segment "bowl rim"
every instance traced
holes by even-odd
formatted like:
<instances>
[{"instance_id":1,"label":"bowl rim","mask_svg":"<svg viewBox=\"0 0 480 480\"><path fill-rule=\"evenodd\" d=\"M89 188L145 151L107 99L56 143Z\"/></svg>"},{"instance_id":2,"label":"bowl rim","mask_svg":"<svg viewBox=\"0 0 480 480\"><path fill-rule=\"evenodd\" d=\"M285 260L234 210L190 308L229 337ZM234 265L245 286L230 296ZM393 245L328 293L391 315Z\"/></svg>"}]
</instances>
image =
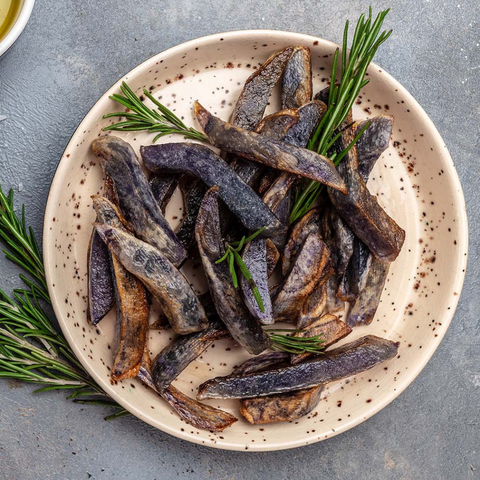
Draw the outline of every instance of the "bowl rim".
<instances>
[{"instance_id":1,"label":"bowl rim","mask_svg":"<svg viewBox=\"0 0 480 480\"><path fill-rule=\"evenodd\" d=\"M12 46L19 37L24 30L29 20L32 13L35 2L35 0L23 0L23 4L18 17L9 31L2 41L0 41L0 57Z\"/></svg>"},{"instance_id":2,"label":"bowl rim","mask_svg":"<svg viewBox=\"0 0 480 480\"><path fill-rule=\"evenodd\" d=\"M89 368L83 351L75 343L66 326L66 322L60 315L60 302L51 286L53 269L48 246L48 231L46 227L47 218L51 218L54 207L53 192L61 187L54 188L57 179L67 167L67 163L61 161L72 143L74 137L83 121L94 109L100 99L110 94L119 87L124 78L132 76L159 57L173 55L187 48L196 47L223 39L250 38L261 35L282 38L288 36L294 40L311 40L332 49L341 47L334 42L311 35L281 30L261 29L248 29L217 33L189 40L164 50L150 57L120 77L95 103L88 111L77 126L63 153L52 180L45 210L43 236L43 252L47 283L54 311L62 331L75 354L92 377L113 399L138 418L160 430L181 439L200 445L222 450L245 451L243 445L219 439L214 443L207 443L185 431L179 431L167 425L159 425L158 420L140 411L135 404L125 400L108 382L93 369ZM443 339L456 311L461 294L465 277L468 254L468 240L469 234L465 200L462 187L452 158L441 136L433 122L415 98L391 75L372 61L370 68L378 68L388 83L393 84L410 103L410 107L419 115L434 139L434 143L444 146L441 151L445 156L448 177L453 184L455 192L454 197L458 205L457 212L457 220L462 237L456 240L458 245L462 250L463 268L458 268L455 276L452 281L452 290L459 293L454 298L451 309L446 311L443 323L445 328L429 343L429 347L423 350L424 356L410 371L410 375L407 380L398 385L395 391L388 394L379 402L372 405L363 415L344 423L327 436L331 438L352 428L367 420L384 408L399 396L417 377L431 358ZM292 442L283 440L265 445L252 446L246 451L253 452L275 451L295 448L323 441L324 438L310 440L299 440Z\"/></svg>"}]
</instances>

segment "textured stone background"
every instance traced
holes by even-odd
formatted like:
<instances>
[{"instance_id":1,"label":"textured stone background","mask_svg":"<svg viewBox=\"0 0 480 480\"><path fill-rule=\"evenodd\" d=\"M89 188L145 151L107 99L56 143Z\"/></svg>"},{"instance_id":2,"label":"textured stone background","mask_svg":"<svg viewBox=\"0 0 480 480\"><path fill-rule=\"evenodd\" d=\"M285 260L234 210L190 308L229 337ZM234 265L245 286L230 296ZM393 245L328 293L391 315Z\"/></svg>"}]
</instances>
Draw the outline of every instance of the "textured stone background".
<instances>
[{"instance_id":1,"label":"textured stone background","mask_svg":"<svg viewBox=\"0 0 480 480\"><path fill-rule=\"evenodd\" d=\"M436 0L371 1L375 11L388 6L393 7L386 24L394 29L393 36L381 50L376 61L402 83L419 101L443 135L457 166L467 201L471 236L470 259L464 290L453 322L441 346L417 380L395 402L367 422L342 435L315 445L284 452L255 454L223 452L186 443L169 436L133 418L104 423L105 411L98 407L82 408L65 400L62 392L31 396L32 386L15 387L0 381L0 479L52 478L85 479L255 478L402 479L480 479L480 323L479 266L480 190L479 186L480 62L480 5L477 0L440 1ZM201 3L190 0L104 1L40 0L22 37L0 61L0 180L3 188L14 187L18 201L27 203L29 221L41 237L44 210L49 186L64 148L78 123L101 94L123 74L158 51L196 37L227 30L267 28L304 32L340 42L345 18L356 19L361 12L360 2L299 0L207 0ZM8 291L19 285L17 271L0 258L0 286Z\"/></svg>"}]
</instances>

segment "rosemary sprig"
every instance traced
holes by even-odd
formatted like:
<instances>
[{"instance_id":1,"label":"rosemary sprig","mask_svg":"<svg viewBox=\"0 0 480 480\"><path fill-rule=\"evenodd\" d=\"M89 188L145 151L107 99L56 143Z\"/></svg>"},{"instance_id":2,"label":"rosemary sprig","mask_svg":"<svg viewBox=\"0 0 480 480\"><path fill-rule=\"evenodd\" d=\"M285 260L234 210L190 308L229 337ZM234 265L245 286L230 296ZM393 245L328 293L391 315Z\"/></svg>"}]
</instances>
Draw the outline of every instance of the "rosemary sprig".
<instances>
[{"instance_id":1,"label":"rosemary sprig","mask_svg":"<svg viewBox=\"0 0 480 480\"><path fill-rule=\"evenodd\" d=\"M289 221L293 223L307 213L320 195L324 188L324 185L314 181L309 181L306 186L301 192L297 190L294 206L291 213ZM358 141L370 124L369 120L356 135L350 144L343 150L339 153L334 152L330 157L336 167L341 161L348 153ZM338 139L338 135L336 135L333 140Z\"/></svg>"},{"instance_id":2,"label":"rosemary sprig","mask_svg":"<svg viewBox=\"0 0 480 480\"><path fill-rule=\"evenodd\" d=\"M265 227L263 227L248 237L244 236L240 241L230 242L225 242L225 254L214 263L219 264L226 260L227 260L234 287L238 289L238 276L236 272L235 265L239 267L241 273L246 280L258 305L261 312L265 312L265 308L258 288L248 268L241 257L240 252L246 244L250 242L265 230Z\"/></svg>"},{"instance_id":3,"label":"rosemary sprig","mask_svg":"<svg viewBox=\"0 0 480 480\"><path fill-rule=\"evenodd\" d=\"M380 12L374 21L372 14L372 10L370 6L368 18L363 13L357 22L350 50L348 52L348 37L349 21L346 21L344 31L340 64L340 75L337 83L337 68L339 61L340 51L337 47L334 55L327 109L321 121L309 142L308 148L326 157L338 137L337 131L345 120L361 89L368 84L369 79L365 77L367 69L380 45L388 39L392 31L381 31L382 26L389 9ZM309 181L303 190L297 196L290 215L290 223L294 222L305 214L317 199L322 190L322 185L314 181ZM364 128L346 149L338 154L330 156L331 160L337 165L359 139L364 130Z\"/></svg>"},{"instance_id":4,"label":"rosemary sprig","mask_svg":"<svg viewBox=\"0 0 480 480\"><path fill-rule=\"evenodd\" d=\"M119 405L110 399L94 381L78 361L65 338L54 327L40 305L40 299L50 303L46 282L42 257L32 229L26 227L24 206L20 219L15 215L12 190L6 197L0 186L0 239L8 249L4 251L5 256L26 271L35 281L20 275L28 289L15 289L12 298L0 289L0 377L41 385L35 393L53 390L72 390L68 398L78 402L78 398L89 397L81 403L105 404L118 410L114 418L128 413Z\"/></svg>"},{"instance_id":5,"label":"rosemary sprig","mask_svg":"<svg viewBox=\"0 0 480 480\"><path fill-rule=\"evenodd\" d=\"M322 334L309 337L298 337L286 335L281 335L273 332L285 332L296 333L303 332L303 330L285 329L264 329L269 335L272 342L272 349L283 351L294 354L310 353L318 355L323 353L325 347L323 345L325 341Z\"/></svg>"},{"instance_id":6,"label":"rosemary sprig","mask_svg":"<svg viewBox=\"0 0 480 480\"><path fill-rule=\"evenodd\" d=\"M31 275L35 282L33 282L23 275L21 275L21 279L28 285L37 296L48 302L49 300L42 257L33 231L31 227L27 228L25 220L25 210L23 205L20 220L14 212L13 197L13 190L8 191L10 192L6 196L0 185L0 241L6 246L7 250L3 250L5 257L15 263Z\"/></svg>"},{"instance_id":7,"label":"rosemary sprig","mask_svg":"<svg viewBox=\"0 0 480 480\"><path fill-rule=\"evenodd\" d=\"M103 128L104 131L147 131L150 133L157 133L153 140L154 144L160 137L171 134L181 134L186 138L200 140L206 140L206 138L202 133L191 127L187 127L174 113L158 101L148 90L144 89L143 93L159 110L148 108L126 83L127 82L123 82L120 88L123 95L117 94L113 94L109 98L119 103L128 109L126 112L118 112L107 114L102 118L120 117L126 119Z\"/></svg>"},{"instance_id":8,"label":"rosemary sprig","mask_svg":"<svg viewBox=\"0 0 480 480\"><path fill-rule=\"evenodd\" d=\"M247 267L243 261L240 253L245 246L264 231L265 227L263 227L248 237L244 236L239 241L229 242L225 242L225 254L215 262L217 265L227 260L234 287L238 289L238 275L236 271L236 266L238 266L240 272L245 278L262 313L265 311L264 305L258 288ZM307 337L297 337L286 335L282 335L274 332L283 332L294 333L303 332L303 330L287 329L264 329L269 335L272 342L272 350L279 350L294 354L309 353L319 354L324 351L322 335Z\"/></svg>"}]
</instances>

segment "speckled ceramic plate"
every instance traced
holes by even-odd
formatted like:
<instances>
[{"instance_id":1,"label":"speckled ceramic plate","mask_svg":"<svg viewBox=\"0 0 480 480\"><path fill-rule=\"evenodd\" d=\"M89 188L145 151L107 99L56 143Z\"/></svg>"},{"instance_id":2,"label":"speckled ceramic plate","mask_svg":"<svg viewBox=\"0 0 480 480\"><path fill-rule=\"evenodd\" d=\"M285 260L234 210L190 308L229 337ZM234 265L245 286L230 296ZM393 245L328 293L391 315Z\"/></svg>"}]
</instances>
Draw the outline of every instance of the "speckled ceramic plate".
<instances>
[{"instance_id":1,"label":"speckled ceramic plate","mask_svg":"<svg viewBox=\"0 0 480 480\"><path fill-rule=\"evenodd\" d=\"M438 346L450 323L460 295L467 257L467 223L463 194L452 160L442 139L427 115L409 93L389 75L373 64L369 70L370 82L355 106L354 117L360 119L387 112L395 116L392 143L373 171L369 185L387 211L406 231L406 242L400 255L391 268L381 304L372 325L357 328L346 341L370 333L401 342L398 357L363 374L328 386L319 405L310 415L297 421L261 426L250 425L239 413L238 401L211 401L207 403L234 413L240 420L220 435L198 430L182 422L166 403L136 380L127 380L112 386L109 376L114 319L113 311L95 329L86 322L87 292L87 248L94 219L90 196L102 191L102 172L90 150L90 145L107 123L102 116L119 108L108 96L119 91L120 81L125 79L137 93L146 87L189 124L194 125L191 108L195 99L221 118L228 119L245 80L271 53L289 45L306 45L312 52L315 92L326 85L336 44L310 36L284 32L259 30L218 34L188 42L156 55L131 71L100 98L76 130L61 160L50 190L44 225L44 253L49 290L62 330L81 362L105 391L137 417L166 432L192 442L225 449L258 451L291 448L313 443L341 433L368 419L398 396L417 376ZM175 385L185 393L194 396L198 385L209 378L230 373L248 355L228 339L218 342L181 374ZM153 355L171 339L172 333L150 330L149 348ZM178 193L167 209L167 218L175 225L181 215L182 202ZM153 135L132 133L120 135L137 148L151 142ZM205 289L202 280L190 272L190 278L197 289ZM276 111L279 106L275 94L268 111ZM183 141L180 136L163 141Z\"/></svg>"}]
</instances>

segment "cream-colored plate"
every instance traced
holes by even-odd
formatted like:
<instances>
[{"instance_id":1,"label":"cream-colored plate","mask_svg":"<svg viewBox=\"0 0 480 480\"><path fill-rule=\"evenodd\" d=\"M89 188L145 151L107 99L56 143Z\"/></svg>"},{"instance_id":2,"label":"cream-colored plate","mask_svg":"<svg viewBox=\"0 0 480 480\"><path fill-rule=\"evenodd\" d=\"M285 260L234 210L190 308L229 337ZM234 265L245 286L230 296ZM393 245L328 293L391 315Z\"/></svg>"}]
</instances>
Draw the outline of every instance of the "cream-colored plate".
<instances>
[{"instance_id":1,"label":"cream-colored plate","mask_svg":"<svg viewBox=\"0 0 480 480\"><path fill-rule=\"evenodd\" d=\"M109 123L101 117L120 108L107 96L119 91L120 81L125 80L138 94L145 87L193 127L192 104L197 99L217 116L228 119L245 80L271 53L290 45L307 45L312 51L315 92L326 85L336 44L310 36L285 32L258 30L217 34L188 42L156 55L131 71L100 98L77 129L63 155L50 190L44 225L44 253L49 290L62 330L80 361L108 394L136 416L165 432L193 442L223 449L260 451L290 448L313 443L341 433L369 418L397 397L417 376L438 346L453 316L461 291L467 257L468 234L464 200L458 177L444 142L426 114L408 92L389 75L373 64L369 70L370 82L355 106L354 116L357 120L385 112L395 116L392 144L379 161L372 174L369 186L380 202L406 232L406 242L400 255L392 267L375 320L370 326L357 328L347 340L372 333L401 343L398 357L361 375L329 385L322 400L313 413L298 421L253 427L239 413L238 402L214 400L207 403L234 413L240 420L220 435L198 430L182 422L166 403L136 380L127 380L112 386L109 376L114 318L113 311L95 329L86 322L87 290L86 253L94 219L90 196L102 192L102 172L90 149L92 140L102 134L101 128ZM198 385L210 377L227 374L248 355L228 340L218 342L181 374L175 385L185 393L194 396ZM171 339L173 333L150 330L149 348L153 355ZM151 142L153 135L142 133L119 134L136 148ZM177 195L166 213L170 222L181 216L181 199ZM278 109L278 95L273 95L269 111ZM198 289L204 288L198 276L189 276ZM181 136L162 141L183 141Z\"/></svg>"}]
</instances>

